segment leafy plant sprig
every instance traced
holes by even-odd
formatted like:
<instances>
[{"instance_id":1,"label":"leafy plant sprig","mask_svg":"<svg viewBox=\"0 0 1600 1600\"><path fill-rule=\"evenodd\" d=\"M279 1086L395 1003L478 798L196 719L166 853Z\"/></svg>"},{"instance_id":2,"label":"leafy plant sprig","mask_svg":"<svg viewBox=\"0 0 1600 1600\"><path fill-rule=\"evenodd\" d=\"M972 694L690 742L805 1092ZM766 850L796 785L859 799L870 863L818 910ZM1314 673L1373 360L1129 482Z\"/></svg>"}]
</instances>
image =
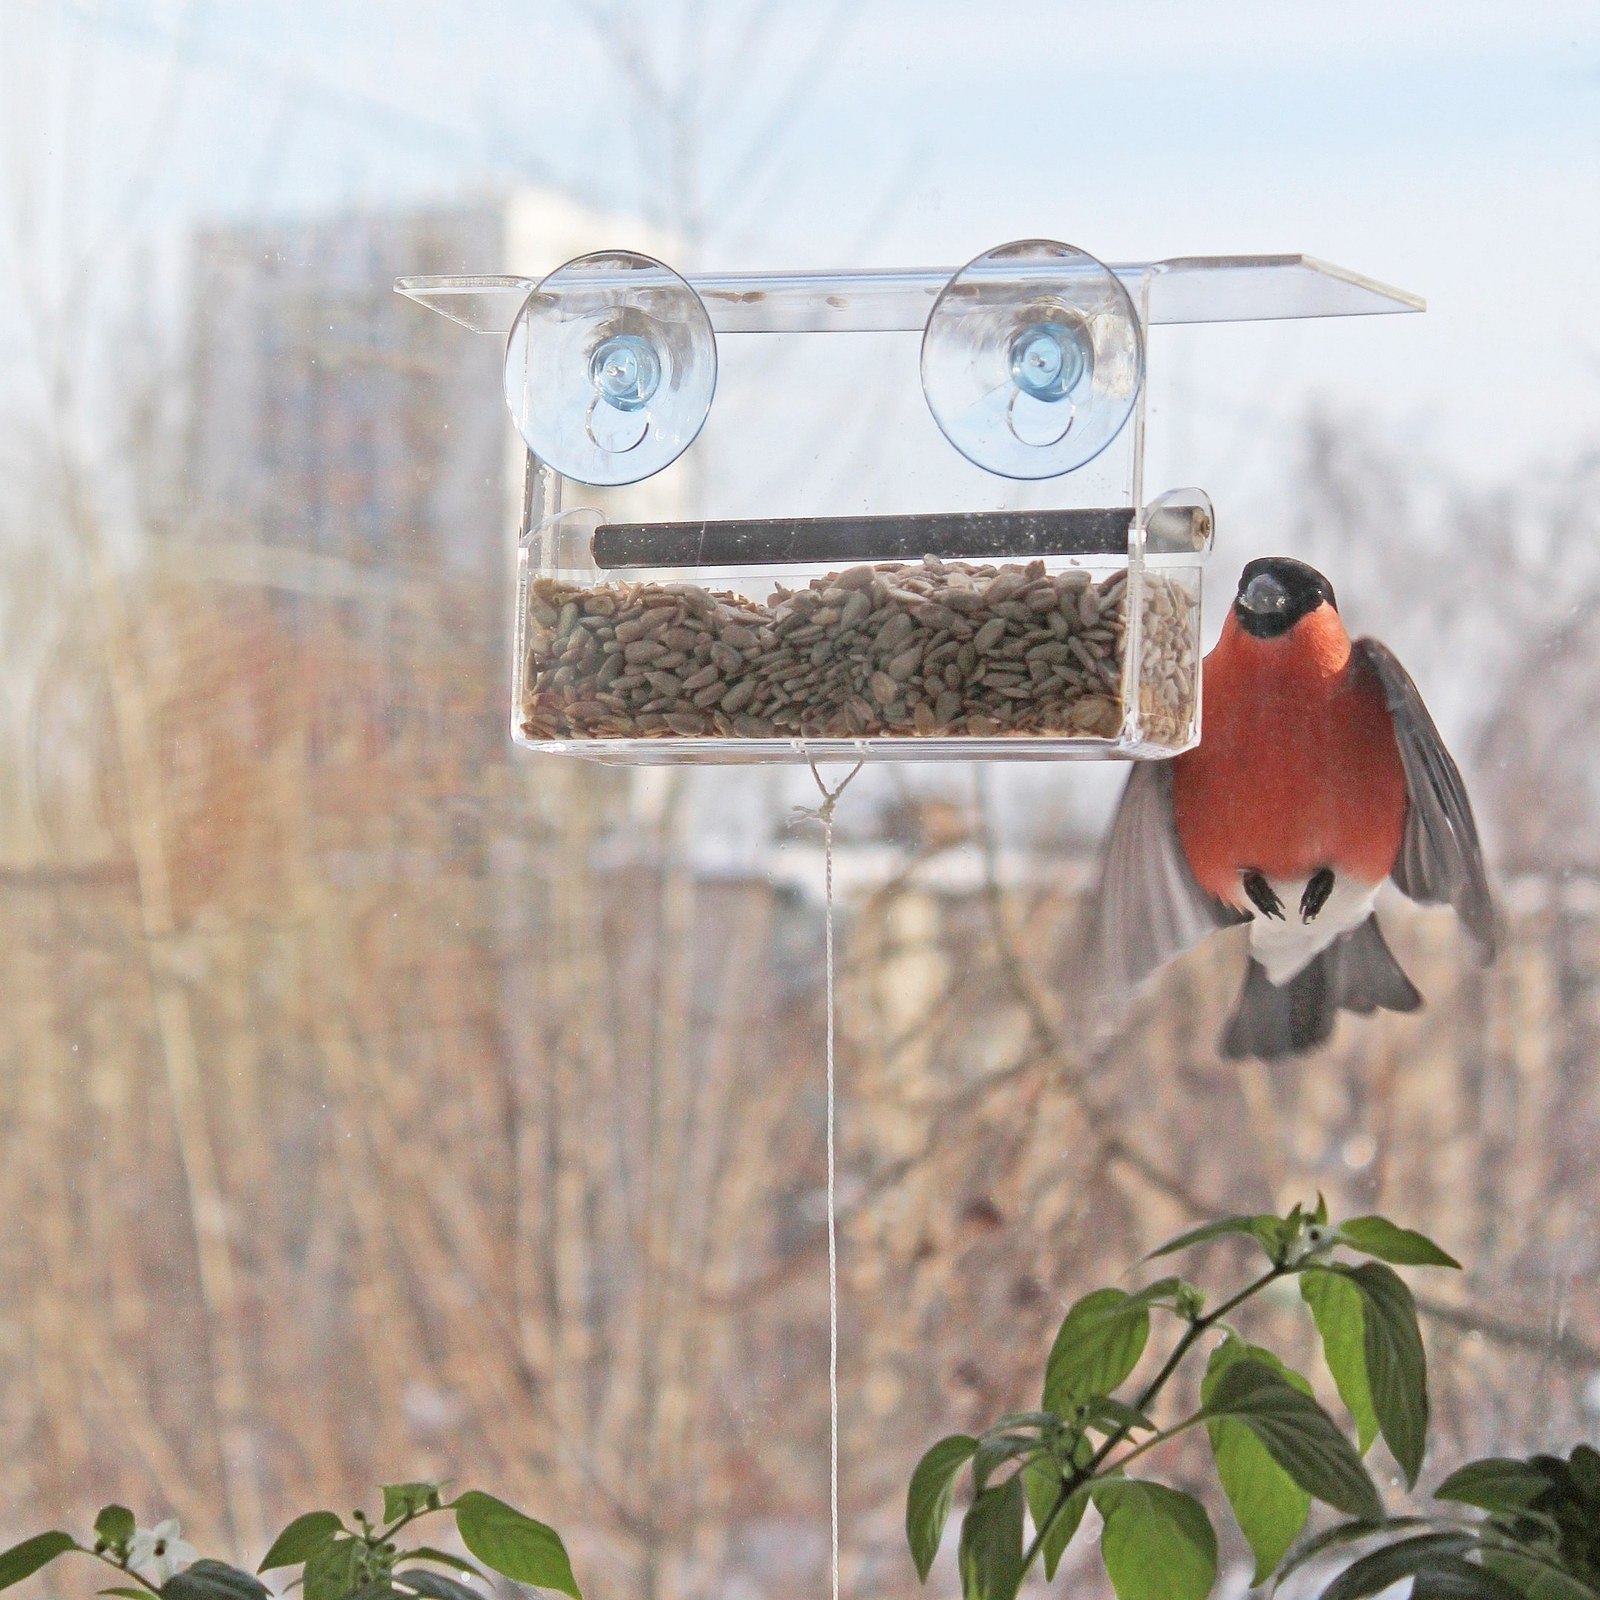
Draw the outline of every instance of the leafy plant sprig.
<instances>
[{"instance_id":1,"label":"leafy plant sprig","mask_svg":"<svg viewBox=\"0 0 1600 1600\"><path fill-rule=\"evenodd\" d=\"M1323 1555L1377 1542L1375 1546L1345 1567L1322 1592L1321 1600L1364 1600L1397 1582L1412 1579L1414 1600L1596 1600L1600 1595L1600 1451L1579 1444L1566 1460L1551 1455L1476 1460L1451 1473L1434 1492L1436 1500L1488 1513L1477 1520L1458 1514L1395 1518L1378 1525L1358 1520L1341 1524L1308 1541L1281 1567L1279 1582Z\"/></svg>"},{"instance_id":2,"label":"leafy plant sprig","mask_svg":"<svg viewBox=\"0 0 1600 1600\"><path fill-rule=\"evenodd\" d=\"M555 1530L482 1491L470 1490L447 1502L440 1482L414 1482L382 1486L383 1513L377 1520L357 1508L349 1526L334 1511L312 1511L295 1518L272 1543L258 1571L302 1568L289 1587L301 1584L306 1600L481 1600L483 1595L459 1581L460 1575L485 1576L474 1562L429 1545L400 1545L398 1536L420 1518L439 1512L452 1511L461 1541L482 1566L511 1579L583 1600L562 1540ZM200 1557L180 1539L176 1522L163 1523L149 1531L137 1528L131 1510L111 1504L96 1516L93 1545L84 1545L62 1530L49 1530L0 1553L0 1590L25 1580L62 1555L78 1551L122 1573L125 1582L97 1592L131 1600L272 1600L260 1578L221 1561Z\"/></svg>"},{"instance_id":3,"label":"leafy plant sprig","mask_svg":"<svg viewBox=\"0 0 1600 1600\"><path fill-rule=\"evenodd\" d=\"M1412 1295L1393 1265L1455 1267L1460 1264L1424 1236L1373 1215L1331 1225L1321 1196L1313 1211L1227 1217L1186 1233L1152 1252L1152 1259L1231 1234L1252 1238L1267 1256L1267 1269L1209 1312L1201 1289L1177 1276L1132 1291L1104 1287L1069 1308L1046 1362L1041 1409L1004 1417L979 1436L953 1435L934 1444L914 1470L908 1493L905 1530L919 1577L926 1581L949 1518L958 1479L969 1465L974 1496L961 1524L959 1566L965 1600L1011 1600L1038 1560L1051 1578L1092 1502L1103 1518L1102 1556L1119 1600L1205 1600L1217 1577L1217 1541L1207 1512L1191 1495L1126 1471L1136 1460L1194 1427L1206 1426L1221 1486L1255 1558L1259 1584L1284 1558L1318 1499L1370 1528L1383 1522L1383 1504L1361 1457L1380 1433L1411 1486L1421 1468L1428 1414L1426 1364ZM1231 1314L1272 1285L1294 1277L1319 1331L1324 1359L1355 1428L1354 1444L1313 1397L1310 1382L1230 1326ZM1201 1340L1214 1329L1224 1335L1206 1360L1198 1410L1160 1428L1148 1412ZM1131 1396L1118 1394L1145 1354L1154 1310L1171 1313L1184 1327L1155 1375ZM1365 1259L1356 1265L1333 1257L1340 1248Z\"/></svg>"},{"instance_id":4,"label":"leafy plant sprig","mask_svg":"<svg viewBox=\"0 0 1600 1600\"><path fill-rule=\"evenodd\" d=\"M59 1528L40 1533L0 1553L0 1590L19 1583L67 1553L82 1553L117 1571L123 1582L97 1591L131 1600L147 1600L152 1594L164 1600L269 1600L268 1590L253 1576L218 1560L196 1559L197 1553L182 1539L177 1521L165 1521L148 1530L136 1526L133 1512L115 1503L104 1507L95 1518L93 1543L87 1546Z\"/></svg>"}]
</instances>

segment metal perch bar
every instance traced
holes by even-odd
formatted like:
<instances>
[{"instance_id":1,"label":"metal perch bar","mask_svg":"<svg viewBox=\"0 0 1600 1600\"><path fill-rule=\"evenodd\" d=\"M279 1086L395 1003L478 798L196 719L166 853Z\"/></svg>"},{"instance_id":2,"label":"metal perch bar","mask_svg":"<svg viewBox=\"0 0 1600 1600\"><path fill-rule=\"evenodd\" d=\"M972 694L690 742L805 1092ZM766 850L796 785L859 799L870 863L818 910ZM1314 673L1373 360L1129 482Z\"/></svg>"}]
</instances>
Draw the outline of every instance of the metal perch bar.
<instances>
[{"instance_id":1,"label":"metal perch bar","mask_svg":"<svg viewBox=\"0 0 1600 1600\"><path fill-rule=\"evenodd\" d=\"M601 525L592 536L592 554L599 569L722 567L921 559L925 556L1014 560L1050 556L1124 555L1134 515L1130 507L814 518L787 518ZM1161 550L1201 550L1209 533L1209 513L1198 507L1168 508L1152 518L1153 544Z\"/></svg>"}]
</instances>

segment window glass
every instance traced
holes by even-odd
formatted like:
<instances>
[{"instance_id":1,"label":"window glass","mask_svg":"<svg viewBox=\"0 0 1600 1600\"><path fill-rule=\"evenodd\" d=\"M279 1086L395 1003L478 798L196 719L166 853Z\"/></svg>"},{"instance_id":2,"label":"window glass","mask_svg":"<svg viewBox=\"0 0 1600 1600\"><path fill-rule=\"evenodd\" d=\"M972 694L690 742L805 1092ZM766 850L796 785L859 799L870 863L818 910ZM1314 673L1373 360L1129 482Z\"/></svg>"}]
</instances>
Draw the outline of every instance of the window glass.
<instances>
[{"instance_id":1,"label":"window glass","mask_svg":"<svg viewBox=\"0 0 1600 1600\"><path fill-rule=\"evenodd\" d=\"M291 1514L370 1500L372 1484L433 1477L483 1487L561 1529L589 1596L814 1595L827 1580L829 1528L823 838L805 767L616 768L514 749L508 736L525 455L502 400L502 351L392 291L403 273L540 274L603 246L657 255L682 270L929 266L950 269L1007 239L1061 236L1109 261L1300 251L1428 296L1426 314L1152 330L1146 488L1203 486L1217 509L1205 643L1217 636L1247 560L1287 554L1315 564L1352 634L1384 641L1414 677L1465 777L1489 857L1501 946L1481 968L1450 909L1383 892L1378 915L1395 956L1427 1001L1416 1015L1349 1016L1302 1058L1228 1060L1217 1048L1246 965L1238 931L1207 939L1153 977L1124 1014L1103 1007L1084 963L1102 843L1124 763L870 765L838 803L835 838L842 1571L846 1594L906 1594L905 1485L921 1451L1034 1400L1063 1308L1214 1214L1283 1210L1322 1193L1340 1216L1375 1212L1425 1231L1466 1265L1412 1274L1428 1354L1434 1430L1417 1498L1381 1448L1371 1458L1390 1509L1421 1503L1445 1471L1474 1455L1568 1449L1600 1430L1600 116L1593 12L1575 4L1367 7L784 5L0 6L0 1539L85 1527L108 1500L175 1517L196 1546L253 1567ZM917 391L915 336L856 335L768 361L757 340L732 351L706 437L660 479L606 493L616 520L1031 505L1034 491L977 474L941 439ZM1175 1477L1218 1509L1224 1582L1239 1593L1249 1553L1207 1487L1200 1434L1173 1447ZM1308 1369L1316 1333L1292 1292L1248 1324ZM1185 1263L1225 1286L1246 1263L1231 1245ZM1092 1543L1074 1547L1064 1582L1099 1592ZM958 1593L952 1534L930 1585Z\"/></svg>"}]
</instances>

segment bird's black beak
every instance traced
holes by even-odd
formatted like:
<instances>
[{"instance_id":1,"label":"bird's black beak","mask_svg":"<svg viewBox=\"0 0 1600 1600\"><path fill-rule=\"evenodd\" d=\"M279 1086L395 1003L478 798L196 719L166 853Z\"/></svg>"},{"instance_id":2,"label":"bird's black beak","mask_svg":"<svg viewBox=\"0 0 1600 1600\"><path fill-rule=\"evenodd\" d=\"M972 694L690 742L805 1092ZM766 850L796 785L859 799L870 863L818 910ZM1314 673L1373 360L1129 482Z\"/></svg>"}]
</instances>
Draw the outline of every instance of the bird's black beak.
<instances>
[{"instance_id":1,"label":"bird's black beak","mask_svg":"<svg viewBox=\"0 0 1600 1600\"><path fill-rule=\"evenodd\" d=\"M1233 609L1240 627L1251 636L1269 640L1287 634L1301 619L1325 604L1337 609L1332 588L1324 576L1302 562L1286 557L1270 557L1254 560L1244 568Z\"/></svg>"},{"instance_id":2,"label":"bird's black beak","mask_svg":"<svg viewBox=\"0 0 1600 1600\"><path fill-rule=\"evenodd\" d=\"M1256 618L1274 618L1283 615L1289 608L1291 600L1288 590L1280 580L1269 572L1257 573L1239 592L1236 605L1243 611Z\"/></svg>"}]
</instances>

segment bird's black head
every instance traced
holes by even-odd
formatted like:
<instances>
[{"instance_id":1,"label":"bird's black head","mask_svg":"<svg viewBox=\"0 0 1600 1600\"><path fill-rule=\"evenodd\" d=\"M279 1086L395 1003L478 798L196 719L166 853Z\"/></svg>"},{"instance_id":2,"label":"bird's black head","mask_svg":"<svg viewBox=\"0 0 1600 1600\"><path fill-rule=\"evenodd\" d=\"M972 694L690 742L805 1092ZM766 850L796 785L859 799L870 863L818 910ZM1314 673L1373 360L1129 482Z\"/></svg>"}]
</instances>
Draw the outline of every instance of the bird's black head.
<instances>
[{"instance_id":1,"label":"bird's black head","mask_svg":"<svg viewBox=\"0 0 1600 1600\"><path fill-rule=\"evenodd\" d=\"M1233 609L1243 631L1261 639L1280 636L1325 602L1338 610L1333 588L1323 575L1303 562L1288 557L1270 557L1253 560L1243 569Z\"/></svg>"}]
</instances>

